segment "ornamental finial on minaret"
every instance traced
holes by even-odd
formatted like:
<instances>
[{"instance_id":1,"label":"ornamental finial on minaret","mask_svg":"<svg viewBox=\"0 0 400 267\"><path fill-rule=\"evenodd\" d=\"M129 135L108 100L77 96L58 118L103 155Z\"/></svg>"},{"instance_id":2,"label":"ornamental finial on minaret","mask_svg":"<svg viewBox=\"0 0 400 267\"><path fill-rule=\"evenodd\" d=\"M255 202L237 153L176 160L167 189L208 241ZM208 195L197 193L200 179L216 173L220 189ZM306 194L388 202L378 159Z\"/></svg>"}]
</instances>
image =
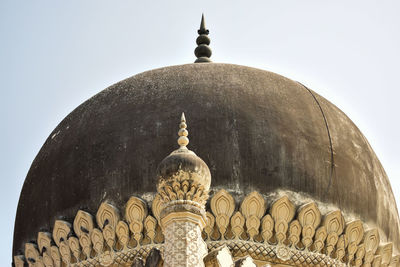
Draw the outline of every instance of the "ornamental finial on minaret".
<instances>
[{"instance_id":1,"label":"ornamental finial on minaret","mask_svg":"<svg viewBox=\"0 0 400 267\"><path fill-rule=\"evenodd\" d=\"M180 147L174 151L160 162L157 169L158 187L158 192L163 198L163 202L166 204L175 200L183 200L188 201L192 204L199 207L200 209L204 209L204 206L208 198L208 194L211 182L211 176L210 171L206 163L192 151L186 147L189 143L186 119L184 113L182 113L178 133L179 137L177 141ZM178 187L176 187L177 183L181 184L185 189ZM195 190L197 192L191 192L191 190Z\"/></svg>"},{"instance_id":2,"label":"ornamental finial on minaret","mask_svg":"<svg viewBox=\"0 0 400 267\"><path fill-rule=\"evenodd\" d=\"M184 113L182 112L180 125L179 126L180 128L178 132L179 137L177 141L180 147L180 149L187 149L186 147L189 143L188 134L186 121Z\"/></svg>"},{"instance_id":3,"label":"ornamental finial on minaret","mask_svg":"<svg viewBox=\"0 0 400 267\"><path fill-rule=\"evenodd\" d=\"M178 133L179 137L177 141L180 147L172 152L159 163L157 170L157 194L160 200L160 223L163 233L166 238L164 244L164 267L184 267L189 266L204 267L203 257L207 254L207 247L202 238L202 230L206 225L206 218L205 205L208 198L211 181L211 173L206 163L192 151L186 147L189 143L186 119L184 113L182 113ZM179 246L176 245L177 240L190 240L190 244ZM196 246L192 253L187 253L188 246ZM176 255L179 255L179 260L176 260ZM182 231L176 231L179 227Z\"/></svg>"},{"instance_id":4,"label":"ornamental finial on minaret","mask_svg":"<svg viewBox=\"0 0 400 267\"><path fill-rule=\"evenodd\" d=\"M209 31L206 27L205 25L204 14L202 14L201 25L200 23L200 28L198 31L199 36L196 40L197 46L194 52L197 58L195 62L196 63L207 63L212 62L210 59L212 52L211 48L209 46L210 42L210 38L208 37Z\"/></svg>"}]
</instances>

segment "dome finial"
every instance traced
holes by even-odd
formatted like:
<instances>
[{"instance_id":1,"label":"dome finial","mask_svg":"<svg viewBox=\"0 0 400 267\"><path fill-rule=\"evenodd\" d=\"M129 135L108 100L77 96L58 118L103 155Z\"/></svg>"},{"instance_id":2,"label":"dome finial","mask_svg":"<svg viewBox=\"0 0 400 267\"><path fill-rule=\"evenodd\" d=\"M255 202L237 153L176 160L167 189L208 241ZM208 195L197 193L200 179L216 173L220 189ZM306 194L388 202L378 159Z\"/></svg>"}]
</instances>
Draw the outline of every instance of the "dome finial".
<instances>
[{"instance_id":1,"label":"dome finial","mask_svg":"<svg viewBox=\"0 0 400 267\"><path fill-rule=\"evenodd\" d=\"M205 23L204 14L202 14L202 20L201 18L200 28L198 31L199 36L196 40L197 45L198 45L194 51L197 58L195 62L196 63L204 63L211 62L210 58L212 54L211 48L209 46L210 42L210 38L208 37L209 31L210 30L206 29Z\"/></svg>"},{"instance_id":2,"label":"dome finial","mask_svg":"<svg viewBox=\"0 0 400 267\"><path fill-rule=\"evenodd\" d=\"M207 29L206 29L204 17L204 13L202 13L201 23L200 26L200 30L199 28L198 33L199 35L204 34L208 35L209 34L209 30Z\"/></svg>"},{"instance_id":3,"label":"dome finial","mask_svg":"<svg viewBox=\"0 0 400 267\"><path fill-rule=\"evenodd\" d=\"M188 135L188 131L186 130L187 126L185 116L183 112L182 112L180 125L179 126L180 128L178 132L179 137L177 142L180 146L180 149L184 148L188 149L186 147L189 143Z\"/></svg>"}]
</instances>

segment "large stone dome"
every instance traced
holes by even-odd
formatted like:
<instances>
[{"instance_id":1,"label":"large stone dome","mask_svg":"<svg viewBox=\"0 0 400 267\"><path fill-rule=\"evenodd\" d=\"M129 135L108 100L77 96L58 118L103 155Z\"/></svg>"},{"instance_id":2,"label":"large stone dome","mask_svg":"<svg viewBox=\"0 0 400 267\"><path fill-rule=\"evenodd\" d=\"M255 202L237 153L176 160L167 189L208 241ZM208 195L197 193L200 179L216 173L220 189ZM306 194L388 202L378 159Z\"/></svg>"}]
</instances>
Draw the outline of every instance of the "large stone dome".
<instances>
[{"instance_id":1,"label":"large stone dome","mask_svg":"<svg viewBox=\"0 0 400 267\"><path fill-rule=\"evenodd\" d=\"M122 81L104 90L81 105L65 118L51 134L35 159L26 178L19 203L15 225L14 242L14 255L23 247L24 242L34 239L33 233L43 230L50 231L55 219L72 219L79 208L94 214L100 202L107 200L121 207L133 194L149 200L156 192L156 175L157 165L176 148L176 132L180 114L185 112L190 133L190 148L208 164L212 177L211 190L226 188L238 199L255 189L268 198L282 191L292 194L294 198L309 198L318 201L321 211L330 206L337 206L349 217L358 218L381 229L381 238L388 238L399 248L399 218L392 191L387 177L379 161L364 136L346 115L330 102L297 82L267 71L237 65L209 63L167 67L142 73Z\"/></svg>"}]
</instances>

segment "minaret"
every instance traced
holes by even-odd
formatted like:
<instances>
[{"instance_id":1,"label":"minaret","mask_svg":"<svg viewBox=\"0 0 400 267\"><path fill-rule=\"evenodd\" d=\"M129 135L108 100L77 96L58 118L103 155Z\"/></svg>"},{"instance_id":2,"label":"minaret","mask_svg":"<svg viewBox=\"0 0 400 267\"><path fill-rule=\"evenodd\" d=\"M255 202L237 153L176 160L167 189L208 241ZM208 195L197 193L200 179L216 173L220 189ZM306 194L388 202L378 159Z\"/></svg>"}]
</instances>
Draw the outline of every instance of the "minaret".
<instances>
[{"instance_id":1,"label":"minaret","mask_svg":"<svg viewBox=\"0 0 400 267\"><path fill-rule=\"evenodd\" d=\"M205 204L207 200L211 181L211 176L210 171L206 163L193 152L187 148L189 141L186 120L184 114L182 113L178 134L179 136L178 140L179 148L166 157L159 165L157 170L158 182L158 186L157 190L162 202L160 215L161 221L161 225L165 237L164 248L164 266L169 267L195 267L204 266L203 259L207 252L207 247L201 236L202 230L206 224L205 209Z\"/></svg>"},{"instance_id":2,"label":"minaret","mask_svg":"<svg viewBox=\"0 0 400 267\"><path fill-rule=\"evenodd\" d=\"M199 36L197 37L196 42L198 46L196 48L194 52L197 58L195 62L196 63L207 63L212 62L210 59L212 52L211 48L209 46L210 42L210 38L208 37L209 31L206 27L205 25L204 14L202 14L201 25L200 23L200 28L198 31Z\"/></svg>"}]
</instances>

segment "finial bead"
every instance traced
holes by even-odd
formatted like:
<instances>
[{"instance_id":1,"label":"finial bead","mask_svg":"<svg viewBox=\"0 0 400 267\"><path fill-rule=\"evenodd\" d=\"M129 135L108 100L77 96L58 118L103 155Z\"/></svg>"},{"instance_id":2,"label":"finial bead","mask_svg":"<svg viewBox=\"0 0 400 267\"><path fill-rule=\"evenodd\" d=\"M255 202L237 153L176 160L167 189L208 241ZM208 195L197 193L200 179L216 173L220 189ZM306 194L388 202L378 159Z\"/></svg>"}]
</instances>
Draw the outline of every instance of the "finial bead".
<instances>
[{"instance_id":1,"label":"finial bead","mask_svg":"<svg viewBox=\"0 0 400 267\"><path fill-rule=\"evenodd\" d=\"M201 35L197 37L196 41L197 45L206 44L204 45L209 45L210 43L210 38L206 35Z\"/></svg>"},{"instance_id":2,"label":"finial bead","mask_svg":"<svg viewBox=\"0 0 400 267\"><path fill-rule=\"evenodd\" d=\"M181 136L188 136L188 131L185 129L181 129L178 131L178 135Z\"/></svg>"},{"instance_id":3,"label":"finial bead","mask_svg":"<svg viewBox=\"0 0 400 267\"><path fill-rule=\"evenodd\" d=\"M183 146L187 146L189 143L189 139L185 136L180 136L178 139L178 143L181 147Z\"/></svg>"},{"instance_id":4,"label":"finial bead","mask_svg":"<svg viewBox=\"0 0 400 267\"><path fill-rule=\"evenodd\" d=\"M204 44L200 44L195 50L195 54L197 58L203 57L207 57L210 58L212 54L211 48L208 46Z\"/></svg>"},{"instance_id":5,"label":"finial bead","mask_svg":"<svg viewBox=\"0 0 400 267\"><path fill-rule=\"evenodd\" d=\"M187 124L185 122L181 122L180 124L180 128L187 128Z\"/></svg>"}]
</instances>

